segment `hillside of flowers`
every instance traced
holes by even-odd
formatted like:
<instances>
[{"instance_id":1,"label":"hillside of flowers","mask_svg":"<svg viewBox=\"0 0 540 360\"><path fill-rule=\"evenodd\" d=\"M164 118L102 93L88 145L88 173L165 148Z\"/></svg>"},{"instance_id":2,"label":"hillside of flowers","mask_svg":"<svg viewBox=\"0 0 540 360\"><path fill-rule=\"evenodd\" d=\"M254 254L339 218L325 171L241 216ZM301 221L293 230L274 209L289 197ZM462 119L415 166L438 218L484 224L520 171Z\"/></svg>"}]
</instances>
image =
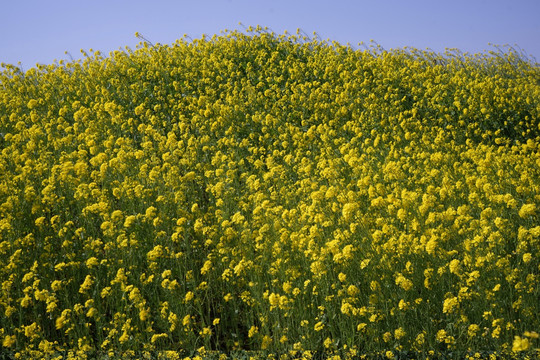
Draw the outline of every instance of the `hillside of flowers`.
<instances>
[{"instance_id":1,"label":"hillside of flowers","mask_svg":"<svg viewBox=\"0 0 540 360\"><path fill-rule=\"evenodd\" d=\"M477 359L532 358L540 354L540 67L513 50L470 55L451 50L441 54L414 49L388 50L375 46L358 49L301 35L278 35L259 27L193 40L185 37L168 46L143 41L134 49L117 50L106 56L91 50L82 60L62 61L25 70L4 63L0 78L0 358L66 358L224 359L238 356L280 359L443 358Z\"/></svg>"}]
</instances>

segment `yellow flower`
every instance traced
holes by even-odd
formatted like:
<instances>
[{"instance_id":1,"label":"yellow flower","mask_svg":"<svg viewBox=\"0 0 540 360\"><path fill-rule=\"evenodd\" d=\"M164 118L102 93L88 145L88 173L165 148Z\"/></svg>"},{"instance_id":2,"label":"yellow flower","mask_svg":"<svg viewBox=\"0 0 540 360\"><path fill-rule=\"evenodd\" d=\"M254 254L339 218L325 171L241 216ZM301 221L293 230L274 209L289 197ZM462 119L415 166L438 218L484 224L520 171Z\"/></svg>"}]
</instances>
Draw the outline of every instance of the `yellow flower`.
<instances>
[{"instance_id":1,"label":"yellow flower","mask_svg":"<svg viewBox=\"0 0 540 360\"><path fill-rule=\"evenodd\" d=\"M145 216L147 219L151 220L156 217L157 213L157 209L153 206L151 206L146 209Z\"/></svg>"},{"instance_id":2,"label":"yellow flower","mask_svg":"<svg viewBox=\"0 0 540 360\"><path fill-rule=\"evenodd\" d=\"M419 346L423 344L424 344L425 340L425 334L423 333L419 333L421 334L418 334L415 340L415 343Z\"/></svg>"},{"instance_id":3,"label":"yellow flower","mask_svg":"<svg viewBox=\"0 0 540 360\"><path fill-rule=\"evenodd\" d=\"M39 325L35 322L30 325L26 326L24 326L24 335L29 338L33 338L33 337L37 336L36 332L40 331L40 329Z\"/></svg>"},{"instance_id":4,"label":"yellow flower","mask_svg":"<svg viewBox=\"0 0 540 360\"><path fill-rule=\"evenodd\" d=\"M413 286L413 282L406 278L401 274L398 274L395 281L396 285L398 285L406 291L409 291Z\"/></svg>"},{"instance_id":5,"label":"yellow flower","mask_svg":"<svg viewBox=\"0 0 540 360\"><path fill-rule=\"evenodd\" d=\"M190 301L194 298L194 296L193 292L189 291L188 291L185 296L184 300L186 303Z\"/></svg>"},{"instance_id":6,"label":"yellow flower","mask_svg":"<svg viewBox=\"0 0 540 360\"><path fill-rule=\"evenodd\" d=\"M183 326L188 326L191 322L191 316L189 315L185 315L182 321Z\"/></svg>"},{"instance_id":7,"label":"yellow flower","mask_svg":"<svg viewBox=\"0 0 540 360\"><path fill-rule=\"evenodd\" d=\"M367 324L365 323L361 323L357 325L357 331L361 331L366 328Z\"/></svg>"},{"instance_id":8,"label":"yellow flower","mask_svg":"<svg viewBox=\"0 0 540 360\"><path fill-rule=\"evenodd\" d=\"M212 335L212 330L208 327L204 327L199 333L203 338L208 337Z\"/></svg>"},{"instance_id":9,"label":"yellow flower","mask_svg":"<svg viewBox=\"0 0 540 360\"><path fill-rule=\"evenodd\" d=\"M203 228L203 224L201 219L197 219L194 224L194 230L197 232L201 232Z\"/></svg>"},{"instance_id":10,"label":"yellow flower","mask_svg":"<svg viewBox=\"0 0 540 360\"><path fill-rule=\"evenodd\" d=\"M371 260L372 259L365 259L361 261L360 266L361 269L365 269L369 264Z\"/></svg>"},{"instance_id":11,"label":"yellow flower","mask_svg":"<svg viewBox=\"0 0 540 360\"><path fill-rule=\"evenodd\" d=\"M354 285L349 285L347 289L347 294L352 297L353 297L357 296L360 292L360 290Z\"/></svg>"},{"instance_id":12,"label":"yellow flower","mask_svg":"<svg viewBox=\"0 0 540 360\"><path fill-rule=\"evenodd\" d=\"M536 205L533 203L529 204L524 204L520 209L518 213L521 218L526 218L535 214L536 209Z\"/></svg>"},{"instance_id":13,"label":"yellow flower","mask_svg":"<svg viewBox=\"0 0 540 360\"><path fill-rule=\"evenodd\" d=\"M123 217L123 212L120 210L116 210L112 212L111 216L111 220L113 220L115 222L121 221Z\"/></svg>"},{"instance_id":14,"label":"yellow flower","mask_svg":"<svg viewBox=\"0 0 540 360\"><path fill-rule=\"evenodd\" d=\"M427 253L432 255L433 254L434 254L437 248L438 244L437 240L434 236L433 238L432 236L425 246L426 250Z\"/></svg>"},{"instance_id":15,"label":"yellow flower","mask_svg":"<svg viewBox=\"0 0 540 360\"><path fill-rule=\"evenodd\" d=\"M4 313L7 318L11 317L12 314L16 312L16 308L12 306L7 306Z\"/></svg>"},{"instance_id":16,"label":"yellow flower","mask_svg":"<svg viewBox=\"0 0 540 360\"><path fill-rule=\"evenodd\" d=\"M124 227L127 228L131 227L135 222L136 220L136 216L132 215L126 217L124 223Z\"/></svg>"},{"instance_id":17,"label":"yellow flower","mask_svg":"<svg viewBox=\"0 0 540 360\"><path fill-rule=\"evenodd\" d=\"M476 336L476 335L480 329L480 327L476 324L470 324L468 328L468 336L472 338L472 337Z\"/></svg>"},{"instance_id":18,"label":"yellow flower","mask_svg":"<svg viewBox=\"0 0 540 360\"><path fill-rule=\"evenodd\" d=\"M401 298L398 304L398 308L401 310L406 310L408 309L409 305L407 302L402 299Z\"/></svg>"},{"instance_id":19,"label":"yellow flower","mask_svg":"<svg viewBox=\"0 0 540 360\"><path fill-rule=\"evenodd\" d=\"M449 266L450 272L456 275L459 275L460 273L460 262L458 259L454 259L450 262Z\"/></svg>"},{"instance_id":20,"label":"yellow flower","mask_svg":"<svg viewBox=\"0 0 540 360\"><path fill-rule=\"evenodd\" d=\"M345 301L343 301L341 307L341 312L346 315L348 315L354 312L354 308L352 305Z\"/></svg>"},{"instance_id":21,"label":"yellow flower","mask_svg":"<svg viewBox=\"0 0 540 360\"><path fill-rule=\"evenodd\" d=\"M104 298L108 296L109 294L110 296L111 291L111 287L107 287L103 288L100 294L101 298Z\"/></svg>"},{"instance_id":22,"label":"yellow flower","mask_svg":"<svg viewBox=\"0 0 540 360\"><path fill-rule=\"evenodd\" d=\"M272 338L270 336L266 335L263 338L262 342L261 347L263 350L268 348L271 344L272 342Z\"/></svg>"},{"instance_id":23,"label":"yellow flower","mask_svg":"<svg viewBox=\"0 0 540 360\"><path fill-rule=\"evenodd\" d=\"M348 203L343 206L342 214L344 219L346 220L350 220L354 214L358 207L356 203Z\"/></svg>"},{"instance_id":24,"label":"yellow flower","mask_svg":"<svg viewBox=\"0 0 540 360\"><path fill-rule=\"evenodd\" d=\"M94 283L93 277L91 275L87 275L84 281L81 285L79 289L79 293L86 293L91 287Z\"/></svg>"},{"instance_id":25,"label":"yellow flower","mask_svg":"<svg viewBox=\"0 0 540 360\"><path fill-rule=\"evenodd\" d=\"M316 323L314 327L314 330L318 332L319 331L320 331L324 328L324 324L320 321Z\"/></svg>"},{"instance_id":26,"label":"yellow flower","mask_svg":"<svg viewBox=\"0 0 540 360\"><path fill-rule=\"evenodd\" d=\"M86 262L87 267L91 268L91 267L99 265L99 261L94 257L90 257Z\"/></svg>"},{"instance_id":27,"label":"yellow flower","mask_svg":"<svg viewBox=\"0 0 540 360\"><path fill-rule=\"evenodd\" d=\"M95 317L98 313L98 310L96 308L92 307L87 311L86 316L90 318L91 318Z\"/></svg>"},{"instance_id":28,"label":"yellow flower","mask_svg":"<svg viewBox=\"0 0 540 360\"><path fill-rule=\"evenodd\" d=\"M42 227L45 223L46 218L42 216L42 217L37 218L35 221L35 225L39 227Z\"/></svg>"},{"instance_id":29,"label":"yellow flower","mask_svg":"<svg viewBox=\"0 0 540 360\"><path fill-rule=\"evenodd\" d=\"M207 273L212 267L212 262L209 260L207 260L203 265L203 266L200 271L203 275Z\"/></svg>"},{"instance_id":30,"label":"yellow flower","mask_svg":"<svg viewBox=\"0 0 540 360\"><path fill-rule=\"evenodd\" d=\"M280 296L274 293L271 293L268 298L270 305L272 305L274 307L279 305L279 302Z\"/></svg>"},{"instance_id":31,"label":"yellow flower","mask_svg":"<svg viewBox=\"0 0 540 360\"><path fill-rule=\"evenodd\" d=\"M147 253L147 259L150 261L155 261L163 256L164 253L162 245L156 245L152 250Z\"/></svg>"},{"instance_id":32,"label":"yellow flower","mask_svg":"<svg viewBox=\"0 0 540 360\"><path fill-rule=\"evenodd\" d=\"M406 335L406 334L405 330L401 327L400 327L394 331L394 337L399 340L400 339Z\"/></svg>"},{"instance_id":33,"label":"yellow flower","mask_svg":"<svg viewBox=\"0 0 540 360\"><path fill-rule=\"evenodd\" d=\"M324 340L323 344L327 349L331 347L333 344L332 339L328 337Z\"/></svg>"},{"instance_id":34,"label":"yellow flower","mask_svg":"<svg viewBox=\"0 0 540 360\"><path fill-rule=\"evenodd\" d=\"M455 310L459 305L459 301L457 297L452 297L444 300L443 307L443 313L453 313Z\"/></svg>"},{"instance_id":35,"label":"yellow flower","mask_svg":"<svg viewBox=\"0 0 540 360\"><path fill-rule=\"evenodd\" d=\"M444 342L447 336L446 330L442 329L438 331L436 335L436 338L438 342Z\"/></svg>"},{"instance_id":36,"label":"yellow flower","mask_svg":"<svg viewBox=\"0 0 540 360\"><path fill-rule=\"evenodd\" d=\"M2 342L2 346L6 348L10 348L12 346L16 343L16 336L14 335L6 335L3 340Z\"/></svg>"},{"instance_id":37,"label":"yellow flower","mask_svg":"<svg viewBox=\"0 0 540 360\"><path fill-rule=\"evenodd\" d=\"M525 337L522 338L518 336L515 336L514 339L512 347L512 351L514 352L518 352L525 351L530 348L530 343L528 339Z\"/></svg>"},{"instance_id":38,"label":"yellow flower","mask_svg":"<svg viewBox=\"0 0 540 360\"><path fill-rule=\"evenodd\" d=\"M150 315L150 312L148 308L142 308L139 312L139 318L141 321L145 321L149 319Z\"/></svg>"},{"instance_id":39,"label":"yellow flower","mask_svg":"<svg viewBox=\"0 0 540 360\"><path fill-rule=\"evenodd\" d=\"M38 104L38 101L34 99L32 99L27 103L27 107L30 109L31 109L35 108Z\"/></svg>"},{"instance_id":40,"label":"yellow flower","mask_svg":"<svg viewBox=\"0 0 540 360\"><path fill-rule=\"evenodd\" d=\"M129 336L127 332L123 332L121 336L120 336L118 340L120 343L124 343L128 341L129 340Z\"/></svg>"},{"instance_id":41,"label":"yellow flower","mask_svg":"<svg viewBox=\"0 0 540 360\"><path fill-rule=\"evenodd\" d=\"M251 327L248 332L248 337L251 338L257 334L259 330L258 327L254 326L251 326Z\"/></svg>"}]
</instances>

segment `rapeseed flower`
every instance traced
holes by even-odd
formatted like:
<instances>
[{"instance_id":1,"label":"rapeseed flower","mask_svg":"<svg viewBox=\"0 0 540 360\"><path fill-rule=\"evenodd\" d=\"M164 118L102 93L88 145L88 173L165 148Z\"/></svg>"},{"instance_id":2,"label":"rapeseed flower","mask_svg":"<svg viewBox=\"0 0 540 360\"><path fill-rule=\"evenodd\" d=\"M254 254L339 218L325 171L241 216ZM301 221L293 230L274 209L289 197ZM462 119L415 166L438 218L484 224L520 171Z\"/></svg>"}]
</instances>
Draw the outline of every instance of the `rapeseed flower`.
<instances>
[{"instance_id":1,"label":"rapeseed flower","mask_svg":"<svg viewBox=\"0 0 540 360\"><path fill-rule=\"evenodd\" d=\"M55 350L73 355L98 348L112 358L117 348L129 354L154 351L176 357L183 351L204 359L213 348L224 354L249 349L309 357L323 347L330 357L354 357L374 353L393 358L400 352L440 349L469 353L487 347L506 357L521 351L525 357L535 349L538 335L529 329L538 329L538 242L540 227L535 225L539 195L539 101L538 67L514 51L472 55L451 51L441 54L409 48L389 51L374 46L359 50L304 35L278 35L263 27L249 27L248 33L232 32L196 40L185 37L170 45L142 43L135 49L111 52L108 56L92 51L83 60L43 65L26 71L6 64L0 75L0 337L3 346L28 358L49 357Z\"/></svg>"},{"instance_id":2,"label":"rapeseed flower","mask_svg":"<svg viewBox=\"0 0 540 360\"><path fill-rule=\"evenodd\" d=\"M523 218L525 218L534 215L536 211L536 205L534 204L525 204L520 208L519 212L519 216Z\"/></svg>"}]
</instances>

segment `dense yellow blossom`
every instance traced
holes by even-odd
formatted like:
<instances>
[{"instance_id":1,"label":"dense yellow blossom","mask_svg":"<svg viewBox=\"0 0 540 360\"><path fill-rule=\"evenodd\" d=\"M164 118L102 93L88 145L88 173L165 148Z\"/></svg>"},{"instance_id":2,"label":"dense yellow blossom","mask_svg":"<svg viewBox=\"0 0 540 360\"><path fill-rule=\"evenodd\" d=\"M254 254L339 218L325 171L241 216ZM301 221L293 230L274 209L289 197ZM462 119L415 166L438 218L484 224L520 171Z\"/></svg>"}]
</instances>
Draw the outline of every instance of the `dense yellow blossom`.
<instances>
[{"instance_id":1,"label":"dense yellow blossom","mask_svg":"<svg viewBox=\"0 0 540 360\"><path fill-rule=\"evenodd\" d=\"M450 50L442 54L408 48L387 51L375 46L358 49L301 35L278 35L263 27L250 27L247 34L238 32L164 45L142 42L138 48L112 52L107 56L91 51L83 60L40 65L26 71L5 63L0 74L0 341L17 358L82 358L99 351L104 357L185 358L201 359L245 350L283 355L280 359L312 359L324 350L331 359L396 358L411 350L419 358L443 358L446 351L467 358L539 355L540 177L540 79L538 64L511 50L472 55Z\"/></svg>"}]
</instances>

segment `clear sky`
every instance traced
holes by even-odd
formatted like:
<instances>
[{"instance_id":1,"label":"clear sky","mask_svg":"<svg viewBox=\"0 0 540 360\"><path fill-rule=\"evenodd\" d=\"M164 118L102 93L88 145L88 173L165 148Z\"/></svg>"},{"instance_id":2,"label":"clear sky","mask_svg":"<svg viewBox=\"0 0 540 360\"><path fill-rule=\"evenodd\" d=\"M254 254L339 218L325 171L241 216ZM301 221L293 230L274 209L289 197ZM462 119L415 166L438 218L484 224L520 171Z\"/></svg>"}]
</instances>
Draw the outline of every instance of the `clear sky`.
<instances>
[{"instance_id":1,"label":"clear sky","mask_svg":"<svg viewBox=\"0 0 540 360\"><path fill-rule=\"evenodd\" d=\"M81 57L80 49L95 49L105 54L127 46L134 48L139 41L133 34L137 31L153 43L169 44L186 34L195 40L203 34L212 35L224 30L243 30L239 24L267 26L279 35L285 30L294 33L298 27L310 35L315 31L323 38L351 44L356 48L358 43L374 40L386 49L401 48L405 46L442 51L446 48L457 48L464 52L474 53L494 49L489 44L518 46L540 62L540 0L373 0L369 1L357 0L193 0L189 1L89 0L85 1L71 0L0 0L1 21L0 62L15 64L20 62L25 70L34 67L36 63L49 64L56 60L67 59L66 50L76 59Z\"/></svg>"}]
</instances>

